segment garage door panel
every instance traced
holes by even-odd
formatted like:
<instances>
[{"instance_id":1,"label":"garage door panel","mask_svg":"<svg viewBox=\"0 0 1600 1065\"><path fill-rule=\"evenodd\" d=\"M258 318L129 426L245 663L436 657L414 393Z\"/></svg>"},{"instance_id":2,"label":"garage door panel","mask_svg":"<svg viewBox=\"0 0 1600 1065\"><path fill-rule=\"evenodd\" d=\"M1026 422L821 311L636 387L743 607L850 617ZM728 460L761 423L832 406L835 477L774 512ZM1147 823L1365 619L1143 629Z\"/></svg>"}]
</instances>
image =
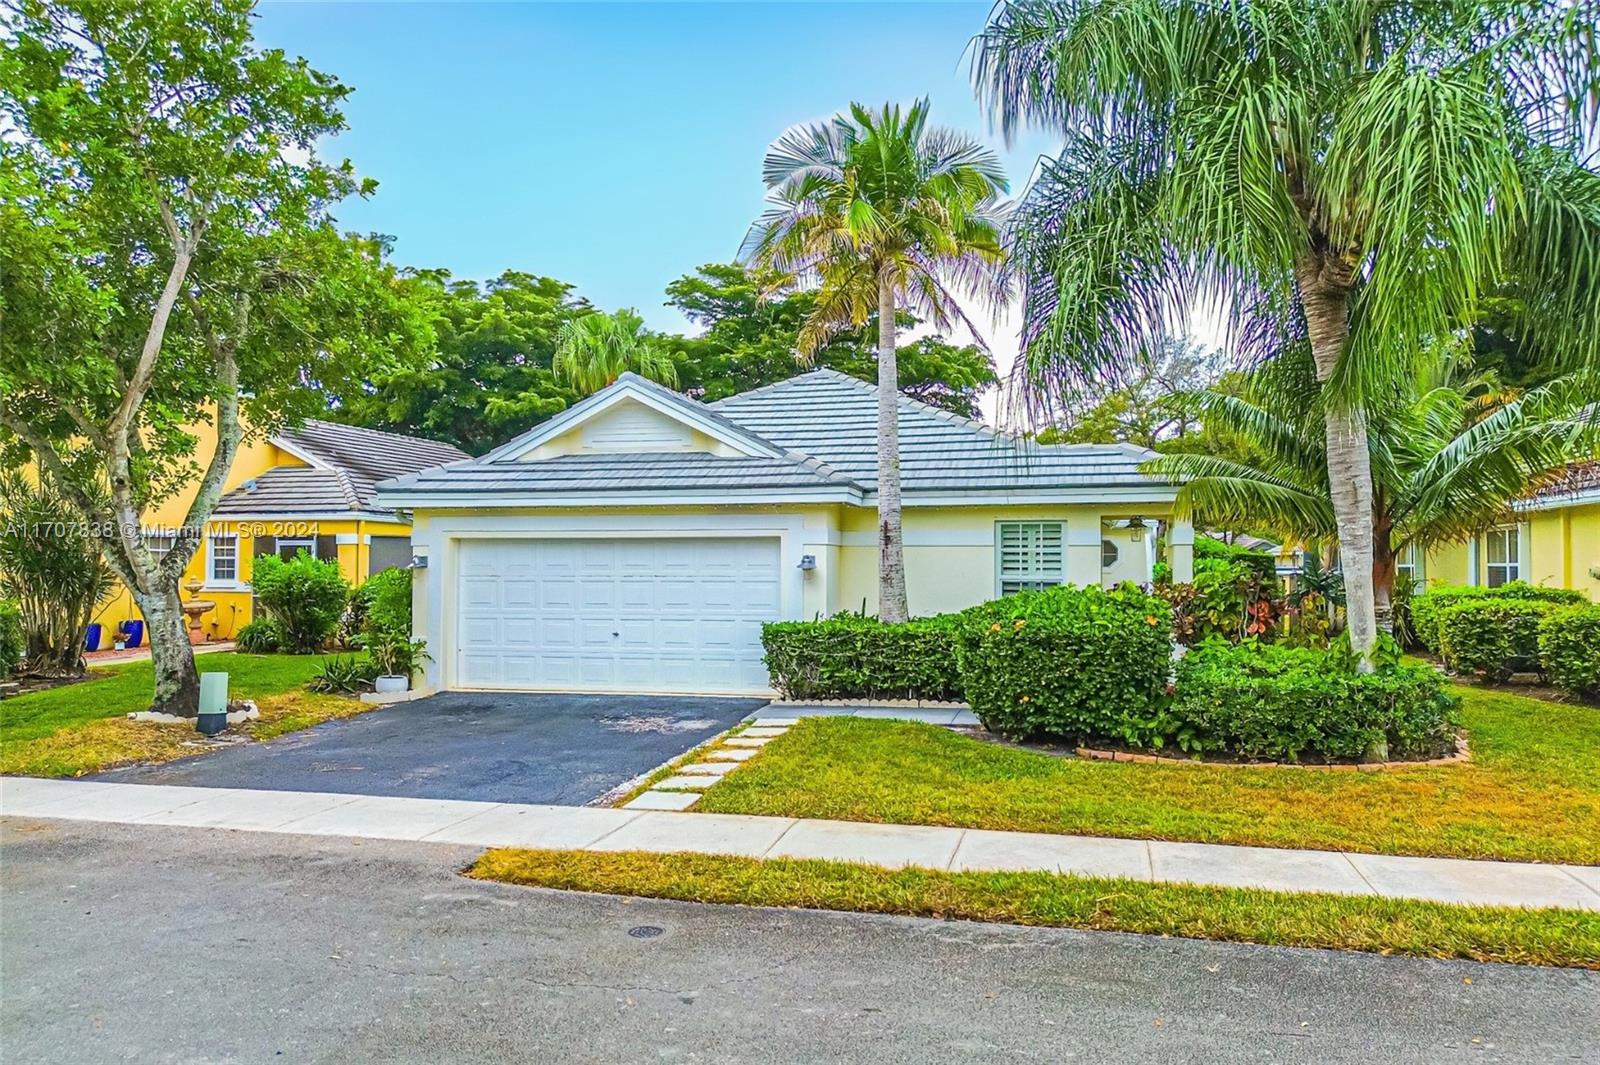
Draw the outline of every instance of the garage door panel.
<instances>
[{"instance_id":1,"label":"garage door panel","mask_svg":"<svg viewBox=\"0 0 1600 1065\"><path fill-rule=\"evenodd\" d=\"M467 540L459 544L457 684L465 687L741 691L765 689L768 679L761 659L760 624L780 616L779 557L777 539L620 539L612 540Z\"/></svg>"}]
</instances>

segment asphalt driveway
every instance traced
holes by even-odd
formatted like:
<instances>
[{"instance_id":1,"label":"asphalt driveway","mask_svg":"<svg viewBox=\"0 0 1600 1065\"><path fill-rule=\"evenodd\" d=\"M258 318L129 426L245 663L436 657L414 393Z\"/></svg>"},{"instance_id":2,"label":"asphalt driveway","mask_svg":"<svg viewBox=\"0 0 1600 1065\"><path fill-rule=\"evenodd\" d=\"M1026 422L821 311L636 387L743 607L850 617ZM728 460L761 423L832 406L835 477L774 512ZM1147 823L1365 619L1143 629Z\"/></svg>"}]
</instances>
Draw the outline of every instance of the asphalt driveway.
<instances>
[{"instance_id":1,"label":"asphalt driveway","mask_svg":"<svg viewBox=\"0 0 1600 1065\"><path fill-rule=\"evenodd\" d=\"M121 782L267 789L563 805L584 805L722 731L767 702L758 698L496 693L442 693L284 736L266 743L248 744L176 763L109 771L95 779Z\"/></svg>"}]
</instances>

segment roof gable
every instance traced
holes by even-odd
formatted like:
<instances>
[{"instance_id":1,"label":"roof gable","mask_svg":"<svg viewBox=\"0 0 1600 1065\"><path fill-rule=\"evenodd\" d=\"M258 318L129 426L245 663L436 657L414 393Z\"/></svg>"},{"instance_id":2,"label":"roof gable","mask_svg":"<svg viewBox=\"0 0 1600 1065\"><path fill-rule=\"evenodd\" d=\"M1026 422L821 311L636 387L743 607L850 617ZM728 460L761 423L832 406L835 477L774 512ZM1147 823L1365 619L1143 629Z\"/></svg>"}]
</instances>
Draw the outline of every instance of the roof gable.
<instances>
[{"instance_id":1,"label":"roof gable","mask_svg":"<svg viewBox=\"0 0 1600 1065\"><path fill-rule=\"evenodd\" d=\"M616 382L485 455L479 462L498 463L541 460L579 453L643 454L700 451L716 455L774 458L784 456L784 450L703 405L633 373L624 373Z\"/></svg>"}]
</instances>

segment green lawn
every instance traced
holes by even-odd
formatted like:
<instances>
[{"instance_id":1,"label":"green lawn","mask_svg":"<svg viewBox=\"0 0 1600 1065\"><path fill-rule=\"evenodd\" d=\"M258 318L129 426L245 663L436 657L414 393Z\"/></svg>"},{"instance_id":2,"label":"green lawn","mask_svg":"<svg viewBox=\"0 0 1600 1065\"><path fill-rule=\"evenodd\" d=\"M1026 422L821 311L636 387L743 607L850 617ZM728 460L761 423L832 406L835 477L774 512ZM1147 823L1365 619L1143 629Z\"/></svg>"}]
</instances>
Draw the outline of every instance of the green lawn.
<instances>
[{"instance_id":1,"label":"green lawn","mask_svg":"<svg viewBox=\"0 0 1600 1065\"><path fill-rule=\"evenodd\" d=\"M1499 691L1461 687L1473 761L1460 765L1363 772L1106 762L1056 757L966 738L944 729L907 723L851 718L809 718L766 746L758 757L709 791L697 811L919 824L1402 854L1600 864L1600 709L1554 703Z\"/></svg>"},{"instance_id":2,"label":"green lawn","mask_svg":"<svg viewBox=\"0 0 1600 1065\"><path fill-rule=\"evenodd\" d=\"M0 773L59 777L77 776L128 763L162 761L200 753L186 743L194 738L193 730L184 726L129 721L125 713L148 708L153 690L153 666L147 661L110 666L105 676L70 685L0 700ZM257 700L262 717L237 729L259 740L372 708L351 698L309 693L303 687L327 656L252 655L220 652L198 658L200 670L229 672L231 697Z\"/></svg>"},{"instance_id":3,"label":"green lawn","mask_svg":"<svg viewBox=\"0 0 1600 1065\"><path fill-rule=\"evenodd\" d=\"M0 742L15 742L47 736L63 728L149 708L153 689L153 667L149 660L110 666L105 677L0 700ZM203 672L228 671L230 698L257 698L299 687L312 677L327 656L253 655L225 652L196 656L197 667Z\"/></svg>"},{"instance_id":4,"label":"green lawn","mask_svg":"<svg viewBox=\"0 0 1600 1065\"><path fill-rule=\"evenodd\" d=\"M684 854L610 853L496 849L483 855L470 871L473 877L540 887L705 902L860 911L1412 955L1600 969L1600 914L1575 911L1469 907L1417 901L1303 894L1026 873L951 873L912 868L895 871L847 863Z\"/></svg>"}]
</instances>

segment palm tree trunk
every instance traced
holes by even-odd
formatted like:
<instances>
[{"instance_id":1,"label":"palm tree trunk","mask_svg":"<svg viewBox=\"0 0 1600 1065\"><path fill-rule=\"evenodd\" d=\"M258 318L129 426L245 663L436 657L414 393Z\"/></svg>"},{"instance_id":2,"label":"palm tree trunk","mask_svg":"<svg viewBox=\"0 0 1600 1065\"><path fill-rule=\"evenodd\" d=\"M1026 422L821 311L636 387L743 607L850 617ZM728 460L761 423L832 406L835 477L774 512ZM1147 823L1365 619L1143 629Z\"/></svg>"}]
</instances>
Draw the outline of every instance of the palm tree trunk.
<instances>
[{"instance_id":1,"label":"palm tree trunk","mask_svg":"<svg viewBox=\"0 0 1600 1065\"><path fill-rule=\"evenodd\" d=\"M1370 671L1377 633L1376 608L1373 579L1373 489L1365 415L1359 408L1328 405L1324 417L1330 497L1337 528L1346 594L1347 629L1352 649L1360 656L1364 670ZM1349 268L1338 262L1319 261L1308 258L1297 264L1297 275L1318 382L1325 386L1341 357L1349 335L1349 295L1352 281Z\"/></svg>"},{"instance_id":2,"label":"palm tree trunk","mask_svg":"<svg viewBox=\"0 0 1600 1065\"><path fill-rule=\"evenodd\" d=\"M905 622L909 617L903 553L900 473L898 441L898 381L895 328L895 293L892 274L887 268L879 273L879 308L877 456L877 485L879 544L879 619L886 623Z\"/></svg>"},{"instance_id":3,"label":"palm tree trunk","mask_svg":"<svg viewBox=\"0 0 1600 1065\"><path fill-rule=\"evenodd\" d=\"M1379 632L1393 635L1393 595L1396 576L1396 556L1392 546L1392 530L1389 522L1380 518L1375 520L1372 577L1376 625Z\"/></svg>"}]
</instances>

